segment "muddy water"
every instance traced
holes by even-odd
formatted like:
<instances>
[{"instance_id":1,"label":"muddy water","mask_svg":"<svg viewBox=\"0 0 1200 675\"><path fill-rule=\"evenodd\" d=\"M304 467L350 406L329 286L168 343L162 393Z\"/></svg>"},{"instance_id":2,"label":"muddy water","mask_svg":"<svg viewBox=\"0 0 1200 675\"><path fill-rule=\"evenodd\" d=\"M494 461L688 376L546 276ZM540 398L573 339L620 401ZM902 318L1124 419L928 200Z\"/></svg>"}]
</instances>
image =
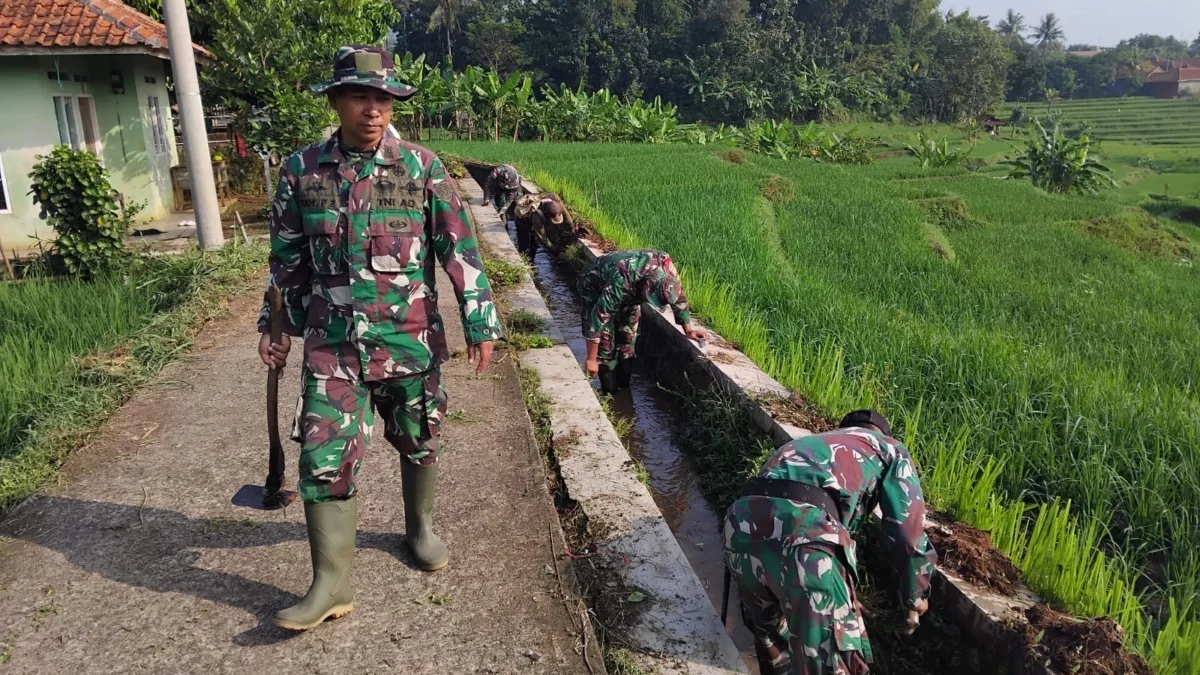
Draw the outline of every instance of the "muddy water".
<instances>
[{"instance_id":1,"label":"muddy water","mask_svg":"<svg viewBox=\"0 0 1200 675\"><path fill-rule=\"evenodd\" d=\"M715 609L720 612L724 569L721 518L701 492L697 476L690 460L674 442L672 430L685 421L673 396L659 388L646 367L639 363L632 377L630 389L615 396L611 403L614 413L630 423L632 430L623 440L629 452L647 469L652 496L706 590ZM534 261L535 284L547 299L553 319L568 339L568 345L581 365L586 357L586 344L580 329L581 318L580 303L574 289L574 274L567 266L557 261L544 250L539 250ZM735 641L753 672L757 672L754 662L751 633L742 625L736 591L731 589L729 626ZM510 224L510 235L515 234Z\"/></svg>"}]
</instances>

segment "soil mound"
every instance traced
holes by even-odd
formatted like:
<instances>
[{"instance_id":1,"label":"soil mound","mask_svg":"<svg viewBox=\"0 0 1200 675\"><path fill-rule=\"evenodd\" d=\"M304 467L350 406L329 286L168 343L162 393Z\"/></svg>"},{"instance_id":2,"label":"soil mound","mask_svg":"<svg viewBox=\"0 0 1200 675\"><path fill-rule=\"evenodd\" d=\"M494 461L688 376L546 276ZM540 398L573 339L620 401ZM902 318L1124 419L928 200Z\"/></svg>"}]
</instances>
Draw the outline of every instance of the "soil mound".
<instances>
[{"instance_id":1,"label":"soil mound","mask_svg":"<svg viewBox=\"0 0 1200 675\"><path fill-rule=\"evenodd\" d=\"M1079 620L1064 615L1045 605L1036 605L1025 611L1029 624L1023 626L1018 638L1029 651L1029 657L1043 664L1048 660L1053 668L1059 672L1080 675L1153 675L1153 671L1142 658L1125 650L1123 644L1123 629L1110 618Z\"/></svg>"},{"instance_id":2,"label":"soil mound","mask_svg":"<svg viewBox=\"0 0 1200 675\"><path fill-rule=\"evenodd\" d=\"M928 529L928 534L939 555L939 564L971 583L991 589L1004 595L1012 595L1020 577L1019 572L1009 559L992 546L989 535L983 531L962 523L947 523L935 520L934 526Z\"/></svg>"}]
</instances>

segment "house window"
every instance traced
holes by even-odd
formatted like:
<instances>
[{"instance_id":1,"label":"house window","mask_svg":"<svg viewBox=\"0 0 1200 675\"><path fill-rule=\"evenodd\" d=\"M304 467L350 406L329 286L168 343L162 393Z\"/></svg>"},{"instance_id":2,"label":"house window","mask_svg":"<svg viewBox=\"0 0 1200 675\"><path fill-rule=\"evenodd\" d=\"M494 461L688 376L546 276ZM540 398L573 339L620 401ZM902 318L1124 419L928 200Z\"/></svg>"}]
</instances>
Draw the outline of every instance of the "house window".
<instances>
[{"instance_id":1,"label":"house window","mask_svg":"<svg viewBox=\"0 0 1200 675\"><path fill-rule=\"evenodd\" d=\"M2 158L0 158L0 214L4 214L11 213L12 211L7 182L5 176Z\"/></svg>"},{"instance_id":2,"label":"house window","mask_svg":"<svg viewBox=\"0 0 1200 675\"><path fill-rule=\"evenodd\" d=\"M79 95L54 95L53 100L59 135L60 143L77 150L87 150L99 157L101 156L100 140L95 112L94 101L91 96Z\"/></svg>"},{"instance_id":3,"label":"house window","mask_svg":"<svg viewBox=\"0 0 1200 675\"><path fill-rule=\"evenodd\" d=\"M168 151L166 130L164 117L161 109L158 96L152 95L148 97L148 109L150 113L154 147L155 154L159 155L164 154Z\"/></svg>"}]
</instances>

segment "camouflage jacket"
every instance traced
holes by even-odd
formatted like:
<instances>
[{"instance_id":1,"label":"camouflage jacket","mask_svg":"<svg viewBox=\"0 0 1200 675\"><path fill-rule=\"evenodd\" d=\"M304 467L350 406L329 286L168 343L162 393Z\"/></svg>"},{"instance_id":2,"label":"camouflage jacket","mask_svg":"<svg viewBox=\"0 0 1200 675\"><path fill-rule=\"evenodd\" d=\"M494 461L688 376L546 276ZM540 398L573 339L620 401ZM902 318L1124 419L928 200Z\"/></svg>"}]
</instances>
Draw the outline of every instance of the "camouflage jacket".
<instances>
[{"instance_id":1,"label":"camouflage jacket","mask_svg":"<svg viewBox=\"0 0 1200 675\"><path fill-rule=\"evenodd\" d=\"M784 499L759 496L742 497L730 507L730 518L740 524L729 543L732 547L744 547L757 539L783 539L783 545L822 544L838 546L845 552L850 574L857 578L854 533L877 504L883 512L882 528L904 583L903 595L907 608L927 596L937 556L924 531L926 509L921 487L908 451L900 442L879 433L859 428L847 428L796 439L782 446L761 468L759 477L791 480L824 488L837 499L843 518L842 523L827 517L818 507Z\"/></svg>"},{"instance_id":2,"label":"camouflage jacket","mask_svg":"<svg viewBox=\"0 0 1200 675\"><path fill-rule=\"evenodd\" d=\"M448 275L459 303L467 340L473 344L498 338L502 332L467 211L440 160L428 150L386 135L375 153L356 172L335 136L292 154L283 168L271 212L270 284L278 285L283 295L286 334L305 337L305 364L319 377L376 381L425 371L449 359L443 322L438 312L433 250ZM267 331L268 307L265 302L259 320L259 331Z\"/></svg>"},{"instance_id":3,"label":"camouflage jacket","mask_svg":"<svg viewBox=\"0 0 1200 675\"><path fill-rule=\"evenodd\" d=\"M585 304L586 320L585 338L596 342L618 313L647 302L657 309L670 305L677 323L682 326L690 320L691 314L677 273L669 255L662 252L650 250L636 250L610 253L598 258L579 280L578 291Z\"/></svg>"},{"instance_id":4,"label":"camouflage jacket","mask_svg":"<svg viewBox=\"0 0 1200 675\"><path fill-rule=\"evenodd\" d=\"M515 168L507 164L502 164L492 170L485 181L484 190L484 200L495 205L498 210L504 211L520 194L520 186L511 189L503 187L505 182L520 181L519 175Z\"/></svg>"}]
</instances>

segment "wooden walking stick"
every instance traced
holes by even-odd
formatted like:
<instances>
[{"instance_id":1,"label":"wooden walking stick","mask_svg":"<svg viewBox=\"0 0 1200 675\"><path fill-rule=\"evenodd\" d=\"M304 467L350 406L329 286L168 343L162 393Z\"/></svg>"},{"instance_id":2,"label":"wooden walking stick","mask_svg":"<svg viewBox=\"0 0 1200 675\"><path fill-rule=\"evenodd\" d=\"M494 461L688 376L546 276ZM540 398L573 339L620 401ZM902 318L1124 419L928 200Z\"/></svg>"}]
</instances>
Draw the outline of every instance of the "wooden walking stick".
<instances>
[{"instance_id":1,"label":"wooden walking stick","mask_svg":"<svg viewBox=\"0 0 1200 675\"><path fill-rule=\"evenodd\" d=\"M269 470L263 491L263 509L273 510L285 507L295 499L296 493L282 490L285 467L285 458L278 427L278 390L279 370L273 366L269 369L267 381L267 418L269 441ZM278 344L282 341L283 325L283 309L281 292L277 286L273 284L268 288L268 300L270 311L270 339L272 344Z\"/></svg>"}]
</instances>

